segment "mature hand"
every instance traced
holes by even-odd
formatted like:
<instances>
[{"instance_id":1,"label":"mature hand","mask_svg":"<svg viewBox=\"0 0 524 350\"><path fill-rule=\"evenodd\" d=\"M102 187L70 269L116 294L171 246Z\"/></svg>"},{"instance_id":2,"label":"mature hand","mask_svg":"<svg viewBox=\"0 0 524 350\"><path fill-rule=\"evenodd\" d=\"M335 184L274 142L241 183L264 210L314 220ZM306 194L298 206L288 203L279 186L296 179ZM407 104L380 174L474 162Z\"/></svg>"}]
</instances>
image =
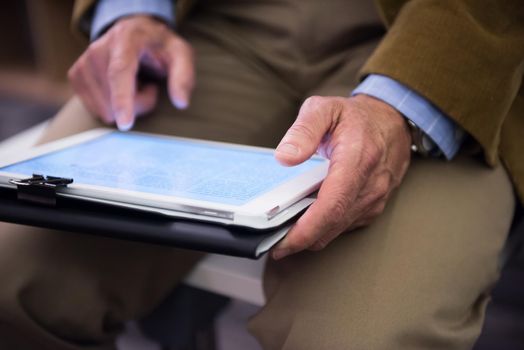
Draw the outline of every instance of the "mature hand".
<instances>
[{"instance_id":1,"label":"mature hand","mask_svg":"<svg viewBox=\"0 0 524 350\"><path fill-rule=\"evenodd\" d=\"M390 194L400 183L409 165L411 135L401 114L387 104L366 95L358 95L350 98L334 97L311 97L304 102L297 118L282 140L275 153L276 159L285 165L296 165L308 159L317 151L331 160L328 174L320 188L317 199L297 222L285 238L273 251L273 258L278 259L305 249L319 250L324 248L341 233L368 224L383 211Z\"/></svg>"},{"instance_id":2,"label":"mature hand","mask_svg":"<svg viewBox=\"0 0 524 350\"><path fill-rule=\"evenodd\" d=\"M124 18L111 27L105 34L91 44L69 71L69 77L74 89L90 111L109 124L116 122L120 130L127 130L131 128L137 115L145 114L155 107L158 96L158 87L154 84L139 86L137 80L138 69L144 66L163 77L167 76L169 95L174 105L179 108L187 108L194 83L194 70L192 49L183 39L171 31L167 25L148 16L141 15Z\"/></svg>"}]
</instances>

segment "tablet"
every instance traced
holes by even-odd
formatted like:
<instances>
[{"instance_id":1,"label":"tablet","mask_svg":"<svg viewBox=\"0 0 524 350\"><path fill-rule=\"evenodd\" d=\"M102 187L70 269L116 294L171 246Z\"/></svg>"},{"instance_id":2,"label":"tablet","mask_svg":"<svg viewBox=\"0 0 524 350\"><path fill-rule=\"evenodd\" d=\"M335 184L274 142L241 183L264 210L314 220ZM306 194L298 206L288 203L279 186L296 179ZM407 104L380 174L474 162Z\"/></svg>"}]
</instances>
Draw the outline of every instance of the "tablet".
<instances>
[{"instance_id":1,"label":"tablet","mask_svg":"<svg viewBox=\"0 0 524 350\"><path fill-rule=\"evenodd\" d=\"M281 225L311 204L315 200L308 196L317 190L327 173L329 161L317 155L299 165L290 167L281 166L275 159L273 149L133 132L122 133L111 129L95 129L25 151L0 161L0 187L17 188L9 181L27 178L34 174L70 178L74 180L72 184L57 190L57 195L155 212L165 215L262 229L271 228Z\"/></svg>"}]
</instances>

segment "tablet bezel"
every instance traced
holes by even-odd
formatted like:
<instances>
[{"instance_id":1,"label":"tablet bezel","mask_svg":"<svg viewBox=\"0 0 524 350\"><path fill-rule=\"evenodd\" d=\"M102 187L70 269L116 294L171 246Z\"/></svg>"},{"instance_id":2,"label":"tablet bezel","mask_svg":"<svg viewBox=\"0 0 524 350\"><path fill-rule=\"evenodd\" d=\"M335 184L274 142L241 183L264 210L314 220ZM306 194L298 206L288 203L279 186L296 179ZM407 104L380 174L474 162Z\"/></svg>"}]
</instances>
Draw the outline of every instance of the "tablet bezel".
<instances>
[{"instance_id":1,"label":"tablet bezel","mask_svg":"<svg viewBox=\"0 0 524 350\"><path fill-rule=\"evenodd\" d=\"M323 160L319 165L263 194L244 204L239 206L172 196L163 195L75 183L59 191L59 194L117 203L137 205L159 209L164 209L196 215L204 220L217 221L212 218L219 218L221 222L257 228L270 228L275 226L278 222L272 222L272 218L318 189L328 170L329 161L319 156L313 157ZM6 159L0 161L1 168L90 141L116 131L113 129L101 128L91 130L65 138L11 155ZM133 134L184 141L196 144L212 145L233 149L246 150L269 153L273 154L274 150L267 148L204 140L172 136L152 134L133 131ZM7 187L16 187L8 182L12 178L21 179L28 174L14 174L0 171L0 186ZM42 174L45 175L60 176L60 174ZM282 215L279 215L280 219L275 221L282 221Z\"/></svg>"}]
</instances>

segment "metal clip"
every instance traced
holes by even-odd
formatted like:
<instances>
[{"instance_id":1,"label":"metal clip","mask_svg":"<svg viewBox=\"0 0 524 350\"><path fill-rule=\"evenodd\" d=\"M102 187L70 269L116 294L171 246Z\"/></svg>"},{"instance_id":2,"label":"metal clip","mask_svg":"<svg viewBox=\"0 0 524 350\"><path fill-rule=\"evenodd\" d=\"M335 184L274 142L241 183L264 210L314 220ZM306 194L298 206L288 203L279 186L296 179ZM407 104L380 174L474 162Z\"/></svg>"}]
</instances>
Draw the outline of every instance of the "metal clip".
<instances>
[{"instance_id":1,"label":"metal clip","mask_svg":"<svg viewBox=\"0 0 524 350\"><path fill-rule=\"evenodd\" d=\"M73 183L73 179L50 176L46 176L37 174L33 174L32 178L23 179L19 180L10 178L9 183L17 186L17 198L20 200L48 206L56 206L56 189L65 187L69 184Z\"/></svg>"}]
</instances>

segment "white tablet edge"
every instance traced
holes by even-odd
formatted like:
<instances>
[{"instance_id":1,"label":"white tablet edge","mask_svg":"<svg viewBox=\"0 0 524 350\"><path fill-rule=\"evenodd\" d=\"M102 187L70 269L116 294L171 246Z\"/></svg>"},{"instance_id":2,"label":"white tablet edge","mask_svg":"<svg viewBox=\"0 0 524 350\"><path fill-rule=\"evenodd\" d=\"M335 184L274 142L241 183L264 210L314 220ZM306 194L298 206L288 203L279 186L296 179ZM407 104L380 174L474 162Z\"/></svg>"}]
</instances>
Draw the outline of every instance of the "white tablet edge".
<instances>
[{"instance_id":1,"label":"white tablet edge","mask_svg":"<svg viewBox=\"0 0 524 350\"><path fill-rule=\"evenodd\" d=\"M63 193L57 194L63 197L103 204L110 205L141 211L153 213L169 217L183 219L189 219L221 224L230 225L244 226L256 229L269 229L280 226L311 205L315 201L315 197L306 197L293 204L276 215L270 221L258 221L260 220L247 221L244 225L240 225L230 219L226 219L215 216L208 216L204 214L195 214L173 210L153 207L137 204L118 202L111 200L100 199ZM13 189L14 186L0 183L0 187Z\"/></svg>"},{"instance_id":2,"label":"white tablet edge","mask_svg":"<svg viewBox=\"0 0 524 350\"><path fill-rule=\"evenodd\" d=\"M114 202L125 202L125 203L178 211L188 211L198 215L212 215L234 221L236 225L259 227L264 226L277 214L302 198L316 190L327 172L328 160L291 181L287 181L268 192L241 206L235 206L217 203L170 196L165 196L139 192L73 183L62 192L87 199L99 199ZM0 168L20 162L95 139L108 133L114 132L113 129L100 128L88 131L42 145L20 153L0 162ZM217 145L244 150L262 151L268 153L272 153L273 149L227 143L136 132L131 132L137 134L179 140L210 145ZM0 172L0 182L8 186L7 182L9 178L22 176L23 175ZM286 194L287 201L281 201L283 192ZM61 176L58 174L42 174L47 175ZM91 197L95 192L98 197ZM135 202L140 198L140 203Z\"/></svg>"},{"instance_id":3,"label":"white tablet edge","mask_svg":"<svg viewBox=\"0 0 524 350\"><path fill-rule=\"evenodd\" d=\"M65 197L86 200L92 202L117 206L141 211L150 212L174 218L180 218L191 219L228 225L239 225L238 223L231 220L222 218L215 216L211 216L203 214L193 214L188 212L184 212L136 204L117 202L109 200L82 197L68 194L60 194ZM260 221L256 220L248 221L243 226L258 229L268 229L280 226L311 205L316 199L311 197L306 197L293 204L273 217L270 221Z\"/></svg>"}]
</instances>

